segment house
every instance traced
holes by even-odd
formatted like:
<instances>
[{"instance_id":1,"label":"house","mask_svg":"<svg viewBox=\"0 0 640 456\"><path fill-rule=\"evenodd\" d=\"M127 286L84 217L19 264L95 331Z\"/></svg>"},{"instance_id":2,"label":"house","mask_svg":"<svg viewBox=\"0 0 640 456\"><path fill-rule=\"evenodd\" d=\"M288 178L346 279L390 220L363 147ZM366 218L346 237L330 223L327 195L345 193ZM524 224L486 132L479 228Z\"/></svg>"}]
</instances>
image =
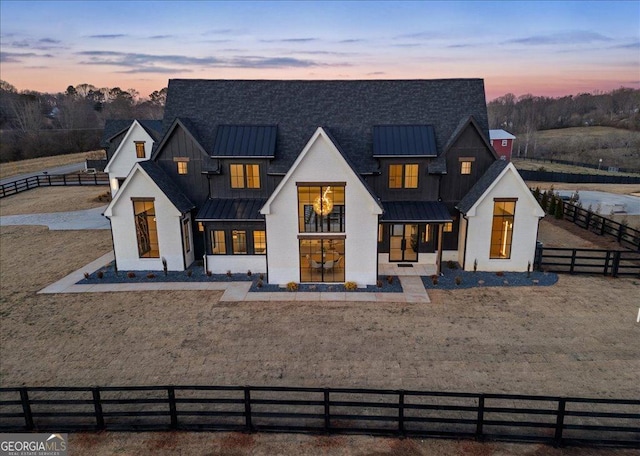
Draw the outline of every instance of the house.
<instances>
[{"instance_id":1,"label":"house","mask_svg":"<svg viewBox=\"0 0 640 456\"><path fill-rule=\"evenodd\" d=\"M102 144L107 153L107 163L103 171L109 174L110 189L113 197L122 184L136 162L147 160L150 158L154 142L158 141L161 137L162 122L158 120L117 120L106 123Z\"/></svg>"},{"instance_id":2,"label":"house","mask_svg":"<svg viewBox=\"0 0 640 456\"><path fill-rule=\"evenodd\" d=\"M483 80L477 79L330 81L208 80L170 80L160 140L156 142L149 160L135 162L104 214L111 219L116 261L119 269L138 270L162 269L181 270L200 260L205 270L214 272L265 272L269 283L353 281L360 285L376 283L380 269L400 273L415 265L429 265L436 271L445 260L459 261L464 268L523 271L533 259L539 218L544 215L514 167L498 157L490 142Z\"/></svg>"},{"instance_id":3,"label":"house","mask_svg":"<svg viewBox=\"0 0 640 456\"><path fill-rule=\"evenodd\" d=\"M502 157L504 156L507 161L510 161L511 159L513 147L513 141L516 137L508 132L502 129L493 129L489 131L489 135L491 144L497 152L498 156Z\"/></svg>"}]
</instances>

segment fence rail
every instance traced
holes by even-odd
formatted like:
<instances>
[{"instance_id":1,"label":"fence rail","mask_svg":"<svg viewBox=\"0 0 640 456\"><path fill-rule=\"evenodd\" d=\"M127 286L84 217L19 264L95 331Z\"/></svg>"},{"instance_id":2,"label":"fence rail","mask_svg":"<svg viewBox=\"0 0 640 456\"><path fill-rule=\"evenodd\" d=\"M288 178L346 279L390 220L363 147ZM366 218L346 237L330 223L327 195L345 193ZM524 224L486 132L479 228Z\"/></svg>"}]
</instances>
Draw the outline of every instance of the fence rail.
<instances>
[{"instance_id":1,"label":"fence rail","mask_svg":"<svg viewBox=\"0 0 640 456\"><path fill-rule=\"evenodd\" d=\"M615 169L614 173L615 172L628 173L640 173L640 168L626 168L622 167L612 166L606 163L590 163L580 162L568 160L554 159L542 158L520 157L513 157L518 160L529 161L533 161L543 163L553 163L576 166L581 167L593 169L606 171L610 168Z\"/></svg>"},{"instance_id":2,"label":"fence rail","mask_svg":"<svg viewBox=\"0 0 640 456\"><path fill-rule=\"evenodd\" d=\"M593 249L551 248L538 246L536 254L536 268L552 272L576 274L601 274L614 277L627 276L634 276L640 278L640 252L636 252L617 250Z\"/></svg>"},{"instance_id":3,"label":"fence rail","mask_svg":"<svg viewBox=\"0 0 640 456\"><path fill-rule=\"evenodd\" d=\"M0 198L6 197L32 189L40 187L58 186L109 185L108 175L100 172L95 174L83 174L55 175L43 174L20 179L4 184L0 184Z\"/></svg>"},{"instance_id":4,"label":"fence rail","mask_svg":"<svg viewBox=\"0 0 640 456\"><path fill-rule=\"evenodd\" d=\"M227 430L251 432L261 431L327 433L342 433L423 437L451 437L483 440L536 441L559 445L606 445L640 447L640 400L571 398L563 397L367 389L213 386L141 386L137 387L30 387L0 388L0 432L18 431L69 432L78 431Z\"/></svg>"},{"instance_id":5,"label":"fence rail","mask_svg":"<svg viewBox=\"0 0 640 456\"><path fill-rule=\"evenodd\" d=\"M522 178L527 181L552 182L575 183L589 183L612 184L636 184L640 183L640 176L622 176L591 174L583 174L559 172L528 170L523 170L519 169L518 171Z\"/></svg>"}]
</instances>

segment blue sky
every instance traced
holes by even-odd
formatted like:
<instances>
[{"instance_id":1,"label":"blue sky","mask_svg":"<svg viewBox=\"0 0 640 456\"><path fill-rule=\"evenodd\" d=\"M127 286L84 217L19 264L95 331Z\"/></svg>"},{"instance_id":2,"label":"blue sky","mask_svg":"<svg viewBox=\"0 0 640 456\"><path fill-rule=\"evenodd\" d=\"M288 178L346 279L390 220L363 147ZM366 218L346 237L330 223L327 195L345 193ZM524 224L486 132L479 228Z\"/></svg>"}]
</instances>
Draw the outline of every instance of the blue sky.
<instances>
[{"instance_id":1,"label":"blue sky","mask_svg":"<svg viewBox=\"0 0 640 456\"><path fill-rule=\"evenodd\" d=\"M1 0L0 7L0 77L20 89L56 92L84 82L103 87L136 88L143 97L167 84L169 78L321 79L424 78L484 77L489 100L508 92L551 96L617 88L621 86L640 88L640 1L453 2L118 2L114 1L46 2Z\"/></svg>"}]
</instances>

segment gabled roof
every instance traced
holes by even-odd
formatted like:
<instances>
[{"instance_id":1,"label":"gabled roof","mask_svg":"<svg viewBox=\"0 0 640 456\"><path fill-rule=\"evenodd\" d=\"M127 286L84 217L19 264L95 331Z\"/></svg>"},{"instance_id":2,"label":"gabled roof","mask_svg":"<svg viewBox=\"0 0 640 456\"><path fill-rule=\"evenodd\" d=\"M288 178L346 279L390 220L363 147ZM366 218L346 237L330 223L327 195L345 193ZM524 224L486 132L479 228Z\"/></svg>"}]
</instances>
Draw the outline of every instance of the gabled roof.
<instances>
[{"instance_id":1,"label":"gabled roof","mask_svg":"<svg viewBox=\"0 0 640 456\"><path fill-rule=\"evenodd\" d=\"M273 158L275 154L277 127L276 125L219 125L216 129L215 139L211 156L216 158L221 157Z\"/></svg>"},{"instance_id":2,"label":"gabled roof","mask_svg":"<svg viewBox=\"0 0 640 456\"><path fill-rule=\"evenodd\" d=\"M489 130L489 134L490 140L501 140L516 139L516 136L513 135L506 131L502 129L491 129L493 130Z\"/></svg>"},{"instance_id":3,"label":"gabled roof","mask_svg":"<svg viewBox=\"0 0 640 456\"><path fill-rule=\"evenodd\" d=\"M153 139L155 143L160 140L162 136L161 131L162 133L162 120L138 120L138 122Z\"/></svg>"},{"instance_id":4,"label":"gabled roof","mask_svg":"<svg viewBox=\"0 0 640 456\"><path fill-rule=\"evenodd\" d=\"M495 151L489 142L486 131L477 121L474 116L469 116L461 120L449 138L445 146L443 153L440 154L437 159L431 162L428 167L429 174L446 174L446 153L456 142L469 125L473 126L480 136L484 144L496 160L499 158Z\"/></svg>"},{"instance_id":5,"label":"gabled roof","mask_svg":"<svg viewBox=\"0 0 640 456\"><path fill-rule=\"evenodd\" d=\"M189 119L183 118L175 118L163 136L162 141L156 146L155 146L150 159L154 161L177 127L181 127L194 142L199 149L204 155L208 155L202 144L197 131L195 127Z\"/></svg>"},{"instance_id":6,"label":"gabled roof","mask_svg":"<svg viewBox=\"0 0 640 456\"><path fill-rule=\"evenodd\" d=\"M541 208L524 181L519 174L513 164L501 158L492 164L483 175L463 198L456 207L461 213L471 216L475 215L475 208L485 197L489 192L503 177L506 173L511 172L515 175L520 188L512 188L513 196L518 196L522 195L525 198L529 198L537 209L537 216L541 217L545 215Z\"/></svg>"},{"instance_id":7,"label":"gabled roof","mask_svg":"<svg viewBox=\"0 0 640 456\"><path fill-rule=\"evenodd\" d=\"M249 221L264 221L264 216L260 214L260 210L266 201L266 198L214 198L207 200L196 216L196 221L234 221L238 220Z\"/></svg>"},{"instance_id":8,"label":"gabled roof","mask_svg":"<svg viewBox=\"0 0 640 456\"><path fill-rule=\"evenodd\" d=\"M217 125L279 125L274 160L270 163L269 172L285 174L318 126L328 126L359 174L377 171L378 164L372 153L372 126L377 125L433 125L437 152L443 153L446 140L450 137L461 119L474 116L484 136L488 136L488 123L483 81L478 79L417 80L294 81L276 80L196 80L174 79L169 81L165 115L164 131L168 130L174 119L188 117L201 135L200 143L211 156Z\"/></svg>"},{"instance_id":9,"label":"gabled roof","mask_svg":"<svg viewBox=\"0 0 640 456\"><path fill-rule=\"evenodd\" d=\"M437 156L437 151L434 127L430 125L384 125L384 126L373 126L373 156L378 158L383 157L433 157Z\"/></svg>"},{"instance_id":10,"label":"gabled roof","mask_svg":"<svg viewBox=\"0 0 640 456\"><path fill-rule=\"evenodd\" d=\"M132 119L108 119L105 123L102 136L100 142L100 147L106 148L110 146L110 143L113 138L129 129L134 120Z\"/></svg>"},{"instance_id":11,"label":"gabled roof","mask_svg":"<svg viewBox=\"0 0 640 456\"><path fill-rule=\"evenodd\" d=\"M150 160L137 163L154 182L180 212L184 214L194 208L195 206L189 199L162 169L157 163Z\"/></svg>"}]
</instances>

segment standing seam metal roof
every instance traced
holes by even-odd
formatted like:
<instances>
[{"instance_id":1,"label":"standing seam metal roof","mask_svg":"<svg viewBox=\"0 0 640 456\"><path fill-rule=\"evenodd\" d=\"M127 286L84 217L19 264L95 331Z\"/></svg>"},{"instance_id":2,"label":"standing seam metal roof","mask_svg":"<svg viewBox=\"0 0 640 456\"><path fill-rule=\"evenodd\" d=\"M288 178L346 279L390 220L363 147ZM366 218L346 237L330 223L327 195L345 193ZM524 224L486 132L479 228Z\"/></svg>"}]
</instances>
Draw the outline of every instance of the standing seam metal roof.
<instances>
[{"instance_id":1,"label":"standing seam metal roof","mask_svg":"<svg viewBox=\"0 0 640 456\"><path fill-rule=\"evenodd\" d=\"M382 202L385 211L381 219L382 222L390 223L393 222L420 222L424 223L435 222L451 222L452 218L444 203L435 201L422 202L418 201L392 201L392 202Z\"/></svg>"},{"instance_id":2,"label":"standing seam metal roof","mask_svg":"<svg viewBox=\"0 0 640 456\"><path fill-rule=\"evenodd\" d=\"M196 221L232 221L236 220L253 221L264 221L264 216L259 213L260 209L267 202L265 198L214 198L206 201L196 216Z\"/></svg>"},{"instance_id":3,"label":"standing seam metal roof","mask_svg":"<svg viewBox=\"0 0 640 456\"><path fill-rule=\"evenodd\" d=\"M434 157L437 156L437 151L434 127L430 125L389 125L385 126L373 126L373 157L404 156Z\"/></svg>"},{"instance_id":4,"label":"standing seam metal roof","mask_svg":"<svg viewBox=\"0 0 640 456\"><path fill-rule=\"evenodd\" d=\"M273 125L219 125L216 130L213 148L211 155L214 157L256 157L273 158L275 154L277 126Z\"/></svg>"}]
</instances>

